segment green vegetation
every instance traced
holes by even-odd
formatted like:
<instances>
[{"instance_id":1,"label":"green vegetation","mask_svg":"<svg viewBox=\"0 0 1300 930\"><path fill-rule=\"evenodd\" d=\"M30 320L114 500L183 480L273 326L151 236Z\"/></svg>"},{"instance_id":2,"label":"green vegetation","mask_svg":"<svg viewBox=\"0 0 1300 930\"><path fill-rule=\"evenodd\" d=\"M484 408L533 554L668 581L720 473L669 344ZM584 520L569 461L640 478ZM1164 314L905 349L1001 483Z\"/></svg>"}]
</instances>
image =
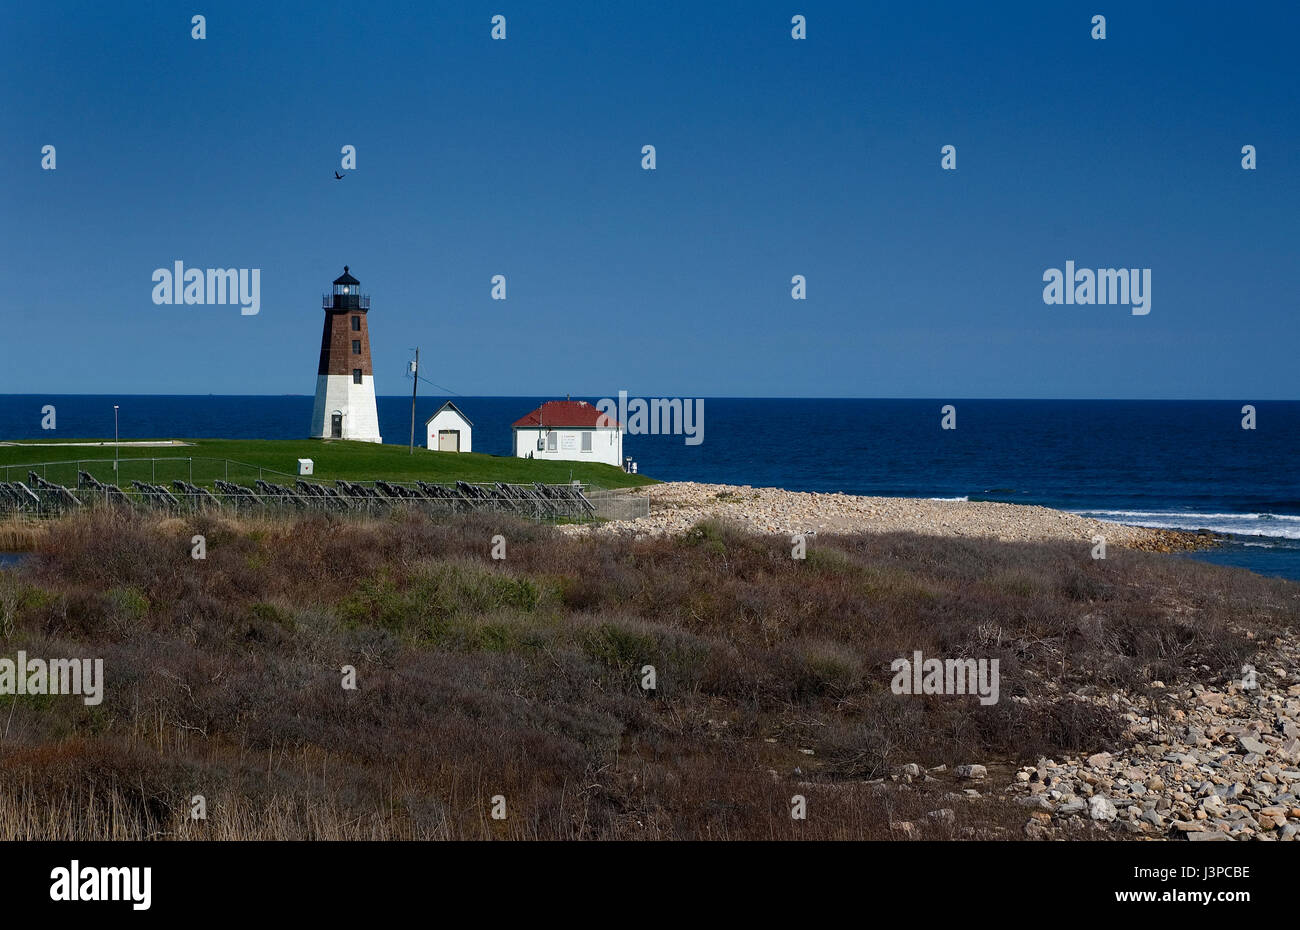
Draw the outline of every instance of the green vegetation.
<instances>
[{"instance_id":1,"label":"green vegetation","mask_svg":"<svg viewBox=\"0 0 1300 930\"><path fill-rule=\"evenodd\" d=\"M597 463L541 461L481 454L433 452L418 447L412 455L407 446L331 440L251 440L199 439L182 446L122 446L116 479L112 468L113 448L111 441L101 446L75 446L25 441L20 445L0 444L0 480L26 480L25 466L40 463L71 463L44 466L44 478L70 487L76 484L79 467L105 482L121 484L136 480L164 483L179 479L206 486L219 479L245 484L260 477L280 483L285 476L296 476L298 458L311 458L315 464L313 480L329 483L337 479L407 481L420 480L445 484L457 481L555 484L578 480L591 487L608 489L640 486L655 483L652 478L624 473L620 468ZM102 442L98 440L61 440L57 442Z\"/></svg>"}]
</instances>

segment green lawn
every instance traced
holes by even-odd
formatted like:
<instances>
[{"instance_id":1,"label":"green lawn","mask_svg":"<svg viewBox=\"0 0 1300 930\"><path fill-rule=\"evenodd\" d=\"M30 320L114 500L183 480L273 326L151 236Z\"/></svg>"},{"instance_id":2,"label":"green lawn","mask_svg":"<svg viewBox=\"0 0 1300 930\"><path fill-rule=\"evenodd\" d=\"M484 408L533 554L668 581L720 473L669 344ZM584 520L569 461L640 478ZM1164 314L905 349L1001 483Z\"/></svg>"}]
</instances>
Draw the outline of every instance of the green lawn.
<instances>
[{"instance_id":1,"label":"green lawn","mask_svg":"<svg viewBox=\"0 0 1300 930\"><path fill-rule=\"evenodd\" d=\"M296 476L298 458L311 458L316 466L311 480L329 483L336 479L450 482L565 483L575 479L597 488L622 488L656 483L643 475L630 475L610 465L576 462L547 462L482 454L433 452L417 447L412 456L407 446L331 440L245 440L205 439L188 441L192 445L164 447L122 447L116 479L112 467L113 443L91 447L47 444L0 445L0 480L26 480L26 469L12 467L43 463L70 463L44 465L43 474L48 480L75 487L79 467L103 481L124 484L139 480L168 484L176 478L207 486L218 478L246 484L260 476L277 483L284 483L284 475ZM101 440L59 440L63 442L97 442Z\"/></svg>"}]
</instances>

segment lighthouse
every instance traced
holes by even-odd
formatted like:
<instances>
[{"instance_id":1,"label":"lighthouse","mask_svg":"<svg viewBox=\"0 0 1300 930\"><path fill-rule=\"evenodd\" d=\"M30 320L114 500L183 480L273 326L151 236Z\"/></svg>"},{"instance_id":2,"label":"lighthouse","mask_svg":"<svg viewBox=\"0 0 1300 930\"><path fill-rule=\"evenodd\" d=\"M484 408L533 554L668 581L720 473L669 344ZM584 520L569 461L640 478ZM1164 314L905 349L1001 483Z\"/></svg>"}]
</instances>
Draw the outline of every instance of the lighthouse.
<instances>
[{"instance_id":1,"label":"lighthouse","mask_svg":"<svg viewBox=\"0 0 1300 930\"><path fill-rule=\"evenodd\" d=\"M380 443L368 324L369 297L359 294L359 282L344 265L344 274L333 281L333 293L324 296L322 303L325 314L311 431L312 438L355 440Z\"/></svg>"}]
</instances>

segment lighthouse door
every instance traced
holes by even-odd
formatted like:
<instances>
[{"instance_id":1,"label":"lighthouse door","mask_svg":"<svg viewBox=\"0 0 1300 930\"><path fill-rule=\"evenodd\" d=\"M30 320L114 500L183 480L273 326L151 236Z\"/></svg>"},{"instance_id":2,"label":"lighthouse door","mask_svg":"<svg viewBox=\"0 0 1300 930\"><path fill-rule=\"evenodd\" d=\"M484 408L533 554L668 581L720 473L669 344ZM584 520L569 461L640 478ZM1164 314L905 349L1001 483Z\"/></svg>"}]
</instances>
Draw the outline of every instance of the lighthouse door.
<instances>
[{"instance_id":1,"label":"lighthouse door","mask_svg":"<svg viewBox=\"0 0 1300 930\"><path fill-rule=\"evenodd\" d=\"M342 438L342 413L335 413L332 415L331 428L331 437L338 439Z\"/></svg>"}]
</instances>

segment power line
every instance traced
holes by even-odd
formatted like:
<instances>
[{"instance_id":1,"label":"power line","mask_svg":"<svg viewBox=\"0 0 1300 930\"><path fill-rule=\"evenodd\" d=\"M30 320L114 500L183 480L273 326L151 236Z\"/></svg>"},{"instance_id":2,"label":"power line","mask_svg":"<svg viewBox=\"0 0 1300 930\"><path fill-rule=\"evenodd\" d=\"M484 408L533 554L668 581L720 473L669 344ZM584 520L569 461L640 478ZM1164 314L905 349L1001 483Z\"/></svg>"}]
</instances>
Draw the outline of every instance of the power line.
<instances>
[{"instance_id":1,"label":"power line","mask_svg":"<svg viewBox=\"0 0 1300 930\"><path fill-rule=\"evenodd\" d=\"M460 397L466 396L430 380L421 375L417 371L416 376L420 382L421 381L438 388L448 394ZM411 377L409 362L405 369L405 373L407 377Z\"/></svg>"}]
</instances>

